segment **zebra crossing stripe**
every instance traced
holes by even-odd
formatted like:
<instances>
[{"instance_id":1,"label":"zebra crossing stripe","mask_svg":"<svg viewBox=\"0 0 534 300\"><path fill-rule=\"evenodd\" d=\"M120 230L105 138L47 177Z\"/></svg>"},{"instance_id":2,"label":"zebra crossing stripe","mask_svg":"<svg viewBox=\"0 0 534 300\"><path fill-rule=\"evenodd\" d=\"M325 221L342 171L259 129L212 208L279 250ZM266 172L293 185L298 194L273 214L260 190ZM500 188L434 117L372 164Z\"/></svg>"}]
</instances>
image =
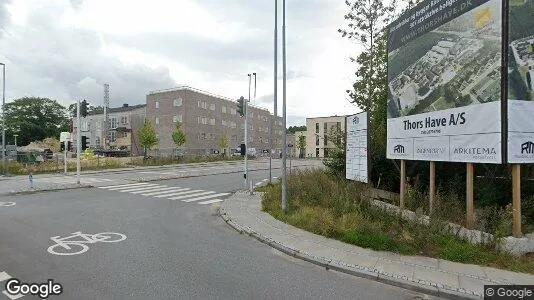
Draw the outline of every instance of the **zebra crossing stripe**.
<instances>
[{"instance_id":1,"label":"zebra crossing stripe","mask_svg":"<svg viewBox=\"0 0 534 300\"><path fill-rule=\"evenodd\" d=\"M189 195L185 195L169 198L171 200L175 200L184 199L184 198L200 196L209 194L213 194L216 192L210 191L205 191L207 192L203 192Z\"/></svg>"},{"instance_id":2,"label":"zebra crossing stripe","mask_svg":"<svg viewBox=\"0 0 534 300\"><path fill-rule=\"evenodd\" d=\"M204 205L216 203L224 201L225 200L217 199L213 199L215 200L210 200L197 203L203 205Z\"/></svg>"},{"instance_id":3,"label":"zebra crossing stripe","mask_svg":"<svg viewBox=\"0 0 534 300\"><path fill-rule=\"evenodd\" d=\"M116 191L123 190L134 189L139 188L153 186L157 186L157 184L146 184L142 186L126 186L111 188L107 190L111 190Z\"/></svg>"},{"instance_id":4,"label":"zebra crossing stripe","mask_svg":"<svg viewBox=\"0 0 534 300\"><path fill-rule=\"evenodd\" d=\"M13 300L18 299L24 296L23 294L11 295L4 290L2 293L3 294L9 298L9 299ZM0 272L0 282L8 280L12 278L12 276L11 276L5 272Z\"/></svg>"},{"instance_id":5,"label":"zebra crossing stripe","mask_svg":"<svg viewBox=\"0 0 534 300\"><path fill-rule=\"evenodd\" d=\"M185 202L192 202L202 200L208 199L216 197L220 197L228 195L228 193L221 193L219 194L208 195L206 196L200 197L184 200L181 201Z\"/></svg>"},{"instance_id":6,"label":"zebra crossing stripe","mask_svg":"<svg viewBox=\"0 0 534 300\"><path fill-rule=\"evenodd\" d=\"M154 187L148 188L148 190L140 191L130 192L133 194L138 194L150 192L162 191L172 189L175 187L167 187L163 185L164 186Z\"/></svg>"},{"instance_id":7,"label":"zebra crossing stripe","mask_svg":"<svg viewBox=\"0 0 534 300\"><path fill-rule=\"evenodd\" d=\"M190 190L188 191L181 192L175 193L173 193L160 195L153 196L159 198L166 197L181 195L195 193L204 191L202 190Z\"/></svg>"},{"instance_id":8,"label":"zebra crossing stripe","mask_svg":"<svg viewBox=\"0 0 534 300\"><path fill-rule=\"evenodd\" d=\"M107 189L112 188L126 186L135 186L146 185L149 183L133 183L131 184L116 185L112 186L106 186L98 187L102 189Z\"/></svg>"},{"instance_id":9,"label":"zebra crossing stripe","mask_svg":"<svg viewBox=\"0 0 534 300\"><path fill-rule=\"evenodd\" d=\"M11 278L11 276L5 272L0 272L0 282L7 280Z\"/></svg>"},{"instance_id":10,"label":"zebra crossing stripe","mask_svg":"<svg viewBox=\"0 0 534 300\"><path fill-rule=\"evenodd\" d=\"M118 191L121 192L128 192L130 193L139 191L141 192L146 191L150 191L152 190L167 187L164 185L156 185L154 186L149 186L137 187L120 190Z\"/></svg>"},{"instance_id":11,"label":"zebra crossing stripe","mask_svg":"<svg viewBox=\"0 0 534 300\"><path fill-rule=\"evenodd\" d=\"M176 188L171 188L161 189L160 191L156 192L144 193L140 195L147 196L153 196L161 194L167 194L172 192L176 192L189 190L189 188L178 188L174 187Z\"/></svg>"}]
</instances>

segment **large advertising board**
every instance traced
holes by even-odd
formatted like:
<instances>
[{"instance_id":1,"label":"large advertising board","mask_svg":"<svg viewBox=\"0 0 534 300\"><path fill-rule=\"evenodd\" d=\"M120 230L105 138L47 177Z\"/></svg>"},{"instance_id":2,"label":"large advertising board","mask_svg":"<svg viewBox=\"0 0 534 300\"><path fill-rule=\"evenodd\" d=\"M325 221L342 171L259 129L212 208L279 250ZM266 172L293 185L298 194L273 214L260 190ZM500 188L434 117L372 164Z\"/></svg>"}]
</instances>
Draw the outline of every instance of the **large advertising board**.
<instances>
[{"instance_id":1,"label":"large advertising board","mask_svg":"<svg viewBox=\"0 0 534 300\"><path fill-rule=\"evenodd\" d=\"M427 0L412 8L388 26L388 87L387 120L388 133L387 158L394 159L491 163L502 163L503 157L501 101L502 97L502 0Z\"/></svg>"},{"instance_id":2,"label":"large advertising board","mask_svg":"<svg viewBox=\"0 0 534 300\"><path fill-rule=\"evenodd\" d=\"M369 183L368 158L368 112L363 112L361 113L346 117L346 175L346 179Z\"/></svg>"},{"instance_id":3,"label":"large advertising board","mask_svg":"<svg viewBox=\"0 0 534 300\"><path fill-rule=\"evenodd\" d=\"M508 162L513 163L534 163L534 0L510 0L508 8L509 13L508 34L508 122Z\"/></svg>"}]
</instances>

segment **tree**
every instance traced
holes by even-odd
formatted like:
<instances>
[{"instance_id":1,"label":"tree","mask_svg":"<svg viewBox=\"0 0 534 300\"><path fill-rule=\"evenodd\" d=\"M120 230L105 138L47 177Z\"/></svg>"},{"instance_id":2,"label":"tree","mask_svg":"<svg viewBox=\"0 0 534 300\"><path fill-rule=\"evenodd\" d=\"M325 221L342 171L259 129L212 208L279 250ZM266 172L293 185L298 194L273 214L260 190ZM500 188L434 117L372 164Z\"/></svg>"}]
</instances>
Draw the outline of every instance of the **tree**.
<instances>
[{"instance_id":1,"label":"tree","mask_svg":"<svg viewBox=\"0 0 534 300\"><path fill-rule=\"evenodd\" d=\"M363 50L355 59L351 57L351 61L356 62L357 68L355 74L357 79L351 90L347 90L351 102L363 110L369 112L370 123L369 134L371 138L370 143L371 179L377 180L380 174L393 174L389 171L393 167L392 162L386 159L387 139L387 32L386 27L393 19L396 12L397 0L386 2L379 0L361 0L357 1L346 1L350 11L344 16L348 24L346 28L337 30L345 37L358 42L362 46ZM411 7L420 1L403 1L408 3ZM395 178L389 178L389 181L393 182Z\"/></svg>"},{"instance_id":2,"label":"tree","mask_svg":"<svg viewBox=\"0 0 534 300\"><path fill-rule=\"evenodd\" d=\"M146 119L145 120L144 125L140 128L138 133L139 135L139 141L141 145L144 149L144 156L146 159L147 155L147 150L150 150L159 143L159 141L156 135L156 132L150 120Z\"/></svg>"},{"instance_id":3,"label":"tree","mask_svg":"<svg viewBox=\"0 0 534 300\"><path fill-rule=\"evenodd\" d=\"M176 122L175 130L174 131L172 135L172 137L174 144L178 147L182 147L186 142L186 138L185 134L181 128L181 124L180 122Z\"/></svg>"},{"instance_id":4,"label":"tree","mask_svg":"<svg viewBox=\"0 0 534 300\"><path fill-rule=\"evenodd\" d=\"M226 155L228 146L229 146L229 141L226 135L223 134L220 139L219 141L219 145L222 150L223 148L223 154Z\"/></svg>"},{"instance_id":5,"label":"tree","mask_svg":"<svg viewBox=\"0 0 534 300\"><path fill-rule=\"evenodd\" d=\"M305 125L301 126L291 126L285 131L290 134L294 134L295 132L302 131L306 131L307 129L308 128Z\"/></svg>"},{"instance_id":6,"label":"tree","mask_svg":"<svg viewBox=\"0 0 534 300\"><path fill-rule=\"evenodd\" d=\"M341 127L335 126L328 135L328 140L332 142L335 147L328 150L328 153L322 163L326 166L328 173L334 176L339 177L344 177L345 173L345 131L342 130Z\"/></svg>"},{"instance_id":7,"label":"tree","mask_svg":"<svg viewBox=\"0 0 534 300\"><path fill-rule=\"evenodd\" d=\"M18 133L17 142L20 145L26 145L33 141L39 141L49 137L59 138L60 132L69 130L69 122L66 108L54 100L46 98L30 97L24 97L5 104L5 109L6 139L14 140L13 134Z\"/></svg>"},{"instance_id":8,"label":"tree","mask_svg":"<svg viewBox=\"0 0 534 300\"><path fill-rule=\"evenodd\" d=\"M103 114L104 112L104 107L102 106L94 106L90 104L89 104L87 112L89 116L90 115ZM71 103L68 108L69 114L71 118L75 118L77 116L77 112L76 107L77 107L77 103Z\"/></svg>"},{"instance_id":9,"label":"tree","mask_svg":"<svg viewBox=\"0 0 534 300\"><path fill-rule=\"evenodd\" d=\"M306 147L306 136L303 135L299 136L297 143L297 148L299 149L300 153L299 157L303 158L301 157L304 155Z\"/></svg>"}]
</instances>

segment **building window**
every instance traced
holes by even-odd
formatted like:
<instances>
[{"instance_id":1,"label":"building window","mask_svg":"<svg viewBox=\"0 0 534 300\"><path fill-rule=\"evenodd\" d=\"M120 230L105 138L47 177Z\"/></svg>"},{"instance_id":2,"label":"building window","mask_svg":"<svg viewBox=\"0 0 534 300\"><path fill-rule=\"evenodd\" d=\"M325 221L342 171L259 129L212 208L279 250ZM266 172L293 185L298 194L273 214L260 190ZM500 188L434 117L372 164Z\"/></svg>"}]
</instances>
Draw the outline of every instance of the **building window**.
<instances>
[{"instance_id":1,"label":"building window","mask_svg":"<svg viewBox=\"0 0 534 300\"><path fill-rule=\"evenodd\" d=\"M178 99L174 99L173 102L174 107L177 107L182 106L183 101L182 98L176 98Z\"/></svg>"},{"instance_id":2,"label":"building window","mask_svg":"<svg viewBox=\"0 0 534 300\"><path fill-rule=\"evenodd\" d=\"M216 120L214 118L210 119L210 120L209 124L213 126L216 124Z\"/></svg>"},{"instance_id":3,"label":"building window","mask_svg":"<svg viewBox=\"0 0 534 300\"><path fill-rule=\"evenodd\" d=\"M316 146L319 146L320 145L319 136L316 136Z\"/></svg>"},{"instance_id":4,"label":"building window","mask_svg":"<svg viewBox=\"0 0 534 300\"><path fill-rule=\"evenodd\" d=\"M319 148L316 148L316 157L319 157Z\"/></svg>"},{"instance_id":5,"label":"building window","mask_svg":"<svg viewBox=\"0 0 534 300\"><path fill-rule=\"evenodd\" d=\"M128 117L126 116L122 116L121 119L121 124L123 125L127 125L128 123Z\"/></svg>"},{"instance_id":6,"label":"building window","mask_svg":"<svg viewBox=\"0 0 534 300\"><path fill-rule=\"evenodd\" d=\"M159 117L156 117L155 120L155 124L159 124Z\"/></svg>"},{"instance_id":7,"label":"building window","mask_svg":"<svg viewBox=\"0 0 534 300\"><path fill-rule=\"evenodd\" d=\"M88 123L87 121L83 121L81 125L82 125L81 127L81 131L88 131Z\"/></svg>"},{"instance_id":8,"label":"building window","mask_svg":"<svg viewBox=\"0 0 534 300\"><path fill-rule=\"evenodd\" d=\"M228 126L227 122L224 120L222 120L222 126Z\"/></svg>"},{"instance_id":9,"label":"building window","mask_svg":"<svg viewBox=\"0 0 534 300\"><path fill-rule=\"evenodd\" d=\"M207 102L202 102L202 107L203 109L207 109Z\"/></svg>"},{"instance_id":10,"label":"building window","mask_svg":"<svg viewBox=\"0 0 534 300\"><path fill-rule=\"evenodd\" d=\"M325 123L323 125L323 133L326 135L328 132L328 125L329 124Z\"/></svg>"},{"instance_id":11,"label":"building window","mask_svg":"<svg viewBox=\"0 0 534 300\"><path fill-rule=\"evenodd\" d=\"M326 147L328 143L328 137L326 134L324 137L324 146Z\"/></svg>"},{"instance_id":12,"label":"building window","mask_svg":"<svg viewBox=\"0 0 534 300\"><path fill-rule=\"evenodd\" d=\"M216 139L216 135L212 133L211 135L210 133L210 138L211 140L215 140Z\"/></svg>"},{"instance_id":13,"label":"building window","mask_svg":"<svg viewBox=\"0 0 534 300\"><path fill-rule=\"evenodd\" d=\"M173 123L180 122L182 122L182 115L177 115L173 116Z\"/></svg>"},{"instance_id":14,"label":"building window","mask_svg":"<svg viewBox=\"0 0 534 300\"><path fill-rule=\"evenodd\" d=\"M99 139L101 138L97 136L96 138L95 136L95 144L97 147L100 146L101 140Z\"/></svg>"},{"instance_id":15,"label":"building window","mask_svg":"<svg viewBox=\"0 0 534 300\"><path fill-rule=\"evenodd\" d=\"M227 113L227 111L226 106L222 106L221 111L223 113Z\"/></svg>"},{"instance_id":16,"label":"building window","mask_svg":"<svg viewBox=\"0 0 534 300\"><path fill-rule=\"evenodd\" d=\"M337 122L336 125L338 130L339 129L340 131L341 127L341 122Z\"/></svg>"},{"instance_id":17,"label":"building window","mask_svg":"<svg viewBox=\"0 0 534 300\"><path fill-rule=\"evenodd\" d=\"M200 138L201 140L205 140L206 138L206 133L200 133Z\"/></svg>"},{"instance_id":18,"label":"building window","mask_svg":"<svg viewBox=\"0 0 534 300\"><path fill-rule=\"evenodd\" d=\"M251 117L249 118L253 118L254 117L254 113L252 112L251 111L249 116Z\"/></svg>"},{"instance_id":19,"label":"building window","mask_svg":"<svg viewBox=\"0 0 534 300\"><path fill-rule=\"evenodd\" d=\"M233 128L233 129L237 128L237 126L236 122L231 122L231 128Z\"/></svg>"},{"instance_id":20,"label":"building window","mask_svg":"<svg viewBox=\"0 0 534 300\"><path fill-rule=\"evenodd\" d=\"M156 101L155 104L155 108L158 109L159 107L159 101Z\"/></svg>"},{"instance_id":21,"label":"building window","mask_svg":"<svg viewBox=\"0 0 534 300\"><path fill-rule=\"evenodd\" d=\"M316 123L316 127L315 125L316 129L316 133L319 133L319 123Z\"/></svg>"},{"instance_id":22,"label":"building window","mask_svg":"<svg viewBox=\"0 0 534 300\"><path fill-rule=\"evenodd\" d=\"M232 115L236 115L236 113L237 113L235 108L231 108L231 113Z\"/></svg>"},{"instance_id":23,"label":"building window","mask_svg":"<svg viewBox=\"0 0 534 300\"><path fill-rule=\"evenodd\" d=\"M329 150L330 149L326 148L322 151L324 151L324 157L328 157L329 151Z\"/></svg>"},{"instance_id":24,"label":"building window","mask_svg":"<svg viewBox=\"0 0 534 300\"><path fill-rule=\"evenodd\" d=\"M210 110L215 111L215 104L211 103L213 104L210 104Z\"/></svg>"},{"instance_id":25,"label":"building window","mask_svg":"<svg viewBox=\"0 0 534 300\"><path fill-rule=\"evenodd\" d=\"M116 140L116 132L114 131L110 131L109 134L109 138L110 142L115 142Z\"/></svg>"},{"instance_id":26,"label":"building window","mask_svg":"<svg viewBox=\"0 0 534 300\"><path fill-rule=\"evenodd\" d=\"M114 117L115 118L111 118L111 129L115 129L117 128L119 124L118 123L118 119Z\"/></svg>"}]
</instances>

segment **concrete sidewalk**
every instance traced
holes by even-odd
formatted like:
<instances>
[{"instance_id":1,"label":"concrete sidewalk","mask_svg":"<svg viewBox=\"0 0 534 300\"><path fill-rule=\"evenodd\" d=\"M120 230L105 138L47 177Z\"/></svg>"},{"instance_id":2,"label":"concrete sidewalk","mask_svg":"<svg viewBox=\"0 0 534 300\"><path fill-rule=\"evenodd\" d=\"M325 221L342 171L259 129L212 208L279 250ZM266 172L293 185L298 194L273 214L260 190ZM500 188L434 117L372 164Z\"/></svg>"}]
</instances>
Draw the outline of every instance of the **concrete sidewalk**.
<instances>
[{"instance_id":1,"label":"concrete sidewalk","mask_svg":"<svg viewBox=\"0 0 534 300\"><path fill-rule=\"evenodd\" d=\"M477 299L483 298L483 286L494 284L534 284L534 275L518 273L487 267L457 263L444 260L425 257L409 256L403 256L388 252L382 252L366 249L314 234L294 227L277 220L261 210L261 198L260 194L237 193L225 201L220 208L220 215L227 223L241 233L245 233L287 254L330 269L358 276L380 281L412 290L443 297Z\"/></svg>"}]
</instances>

